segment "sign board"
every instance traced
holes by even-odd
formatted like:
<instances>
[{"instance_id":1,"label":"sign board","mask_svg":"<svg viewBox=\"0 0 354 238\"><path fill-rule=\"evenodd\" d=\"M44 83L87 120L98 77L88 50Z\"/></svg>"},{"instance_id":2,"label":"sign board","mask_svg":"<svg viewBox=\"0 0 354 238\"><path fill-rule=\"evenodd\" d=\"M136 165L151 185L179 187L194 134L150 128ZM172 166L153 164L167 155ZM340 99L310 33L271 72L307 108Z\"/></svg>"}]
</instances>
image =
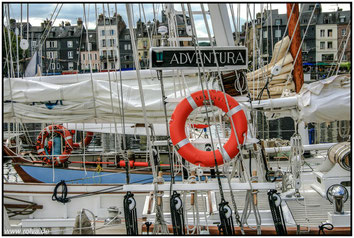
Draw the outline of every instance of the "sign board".
<instances>
[{"instance_id":1,"label":"sign board","mask_svg":"<svg viewBox=\"0 0 354 238\"><path fill-rule=\"evenodd\" d=\"M194 47L154 47L150 48L150 68L155 70L172 69L198 69L198 65L200 67L204 66L205 69L209 69L216 70L218 64L220 69L234 70L241 69L246 69L248 66L248 49L242 46L228 47L209 47L199 47L199 49Z\"/></svg>"}]
</instances>

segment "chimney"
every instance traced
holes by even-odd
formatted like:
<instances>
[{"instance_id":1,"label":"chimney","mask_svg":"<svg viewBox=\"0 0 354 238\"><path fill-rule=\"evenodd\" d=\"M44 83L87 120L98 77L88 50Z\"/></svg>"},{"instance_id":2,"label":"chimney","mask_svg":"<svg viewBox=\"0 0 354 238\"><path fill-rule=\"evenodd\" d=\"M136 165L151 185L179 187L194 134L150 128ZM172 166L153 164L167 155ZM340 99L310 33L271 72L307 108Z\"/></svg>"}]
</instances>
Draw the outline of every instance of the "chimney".
<instances>
[{"instance_id":1,"label":"chimney","mask_svg":"<svg viewBox=\"0 0 354 238\"><path fill-rule=\"evenodd\" d=\"M78 26L82 26L83 24L82 18L78 18L77 23Z\"/></svg>"}]
</instances>

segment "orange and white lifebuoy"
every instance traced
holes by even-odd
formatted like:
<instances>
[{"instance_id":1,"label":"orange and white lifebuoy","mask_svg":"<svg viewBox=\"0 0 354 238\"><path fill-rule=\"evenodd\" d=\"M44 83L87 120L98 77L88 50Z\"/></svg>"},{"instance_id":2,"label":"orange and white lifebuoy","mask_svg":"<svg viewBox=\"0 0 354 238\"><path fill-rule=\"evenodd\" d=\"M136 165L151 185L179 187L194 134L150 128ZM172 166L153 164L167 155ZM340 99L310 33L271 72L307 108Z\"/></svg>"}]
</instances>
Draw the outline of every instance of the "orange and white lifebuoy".
<instances>
[{"instance_id":1,"label":"orange and white lifebuoy","mask_svg":"<svg viewBox=\"0 0 354 238\"><path fill-rule=\"evenodd\" d=\"M175 109L172 115L169 123L170 127L170 134L173 145L177 148L179 154L185 159L191 163L205 167L211 167L215 166L214 154L213 151L205 151L195 148L190 142L186 135L185 130L186 121L191 112L196 108L204 105L204 100L203 91L199 91L192 94L180 102ZM210 96L214 106L216 106L224 111L234 123L239 143L243 144L245 138L247 133L247 120L244 112L236 100L226 93L226 97L230 110L228 110L225 100L225 96L223 92L214 90L209 90ZM236 136L233 129L230 137L226 144L219 150L215 150L216 160L218 165L224 164L224 159L227 163L239 153ZM209 96L207 90L204 90L205 100L209 101Z\"/></svg>"},{"instance_id":2,"label":"orange and white lifebuoy","mask_svg":"<svg viewBox=\"0 0 354 238\"><path fill-rule=\"evenodd\" d=\"M74 148L82 148L87 146L88 145L89 145L93 138L94 133L92 132L86 132L86 136L85 136L84 140L79 143L73 143Z\"/></svg>"},{"instance_id":3,"label":"orange and white lifebuoy","mask_svg":"<svg viewBox=\"0 0 354 238\"><path fill-rule=\"evenodd\" d=\"M52 165L53 161L52 162L52 157L54 160L54 165L58 165L63 163L67 161L73 149L73 144L72 135L69 130L68 130L64 127L61 125L50 125L43 129L39 134L37 138L36 148L37 150L38 155L43 155L42 160L48 164ZM58 156L50 156L50 152L49 151L47 155L46 149L50 151L51 151L52 147L52 143L50 140L48 143L48 148L45 148L45 142L46 138L53 132L58 133L63 139L64 137L65 145L65 146L62 154Z\"/></svg>"}]
</instances>

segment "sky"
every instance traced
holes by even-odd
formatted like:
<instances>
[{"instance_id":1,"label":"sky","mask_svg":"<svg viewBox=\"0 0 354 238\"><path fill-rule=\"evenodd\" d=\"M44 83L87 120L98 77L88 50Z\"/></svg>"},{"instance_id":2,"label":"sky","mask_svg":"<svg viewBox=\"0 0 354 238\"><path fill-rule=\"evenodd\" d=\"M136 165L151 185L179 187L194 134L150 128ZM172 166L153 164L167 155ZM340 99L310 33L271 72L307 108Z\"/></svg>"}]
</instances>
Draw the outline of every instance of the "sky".
<instances>
[{"instance_id":1,"label":"sky","mask_svg":"<svg viewBox=\"0 0 354 238\"><path fill-rule=\"evenodd\" d=\"M83 3L64 3L58 15L54 25L57 26L63 21L68 21L75 26L79 16L84 20ZM46 18L50 19L53 12L57 5L45 3L41 4L35 3L29 3L29 21L32 26L40 26L40 24ZM146 21L152 21L154 17L152 4L143 3L145 4L132 4L134 21L134 25L140 17L144 23ZM90 29L94 29L96 20L95 13L95 8L97 8L97 14L103 13L103 4L99 3L98 4L90 3L86 5L86 16L89 28ZM257 4L250 4L251 15L255 6L255 13L260 12L261 8L266 9L270 9L270 4L273 10L277 8L280 15L286 13L286 4L277 3L267 4L255 3ZM198 37L207 37L207 33L204 21L202 15L195 15L194 18ZM331 11L336 11L338 6L344 10L350 10L350 3L336 4L324 3L326 4L322 4L322 11L326 12ZM246 21L247 17L246 4L237 4L233 4L235 20L238 16L238 5L240 6L240 17L241 25ZM19 23L21 18L21 4L10 4L10 18L15 18ZM128 26L127 16L125 4L119 4L116 4L118 13L122 16ZM27 22L27 4L23 3L22 6L22 21ZM161 15L162 5L159 3L155 5L155 11L159 20L161 20ZM229 16L232 30L234 31L232 16L230 9L230 4L226 4L228 5ZM110 2L109 7L111 17L115 11L115 4ZM198 4L191 4L193 10L200 11L201 9L199 2ZM181 4L173 4L176 11L181 11ZM212 28L210 18L208 15L208 23L210 28ZM104 6L106 13L107 11L108 7L106 3ZM208 9L207 4L204 4L205 10ZM185 4L185 8L187 12L187 7ZM143 13L145 11L145 19Z\"/></svg>"}]
</instances>

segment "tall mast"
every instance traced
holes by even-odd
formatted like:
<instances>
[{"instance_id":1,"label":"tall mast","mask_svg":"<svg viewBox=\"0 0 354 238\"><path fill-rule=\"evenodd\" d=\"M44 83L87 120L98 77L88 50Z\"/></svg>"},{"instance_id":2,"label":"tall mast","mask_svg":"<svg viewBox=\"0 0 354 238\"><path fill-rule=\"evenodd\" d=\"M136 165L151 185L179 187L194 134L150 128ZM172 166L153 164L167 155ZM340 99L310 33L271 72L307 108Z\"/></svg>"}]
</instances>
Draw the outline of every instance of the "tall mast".
<instances>
[{"instance_id":1,"label":"tall mast","mask_svg":"<svg viewBox=\"0 0 354 238\"><path fill-rule=\"evenodd\" d=\"M294 4L295 4L292 16L288 21L289 21L288 31L288 35L291 36L295 30L294 38L292 41L290 48L290 52L293 58L295 59L296 55L301 43L300 27L299 23L296 28L296 24L299 19L299 7L298 3L287 3L287 13L288 19ZM296 92L297 93L299 92L304 82L303 66L302 61L302 52L301 49L297 58L296 62L294 62L293 79L294 79Z\"/></svg>"}]
</instances>

